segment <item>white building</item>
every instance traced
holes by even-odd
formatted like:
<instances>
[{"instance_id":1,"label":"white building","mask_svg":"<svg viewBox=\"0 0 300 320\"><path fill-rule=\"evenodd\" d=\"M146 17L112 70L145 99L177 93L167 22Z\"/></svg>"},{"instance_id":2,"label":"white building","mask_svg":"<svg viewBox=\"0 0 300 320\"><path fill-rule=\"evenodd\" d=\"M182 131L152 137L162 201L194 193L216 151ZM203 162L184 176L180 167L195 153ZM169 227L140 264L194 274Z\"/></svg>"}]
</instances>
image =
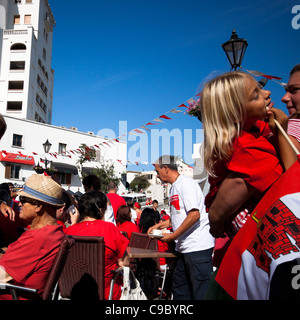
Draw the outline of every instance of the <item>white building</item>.
<instances>
[{"instance_id":1,"label":"white building","mask_svg":"<svg viewBox=\"0 0 300 320\"><path fill-rule=\"evenodd\" d=\"M21 187L26 179L35 172L32 168L39 163L44 169L46 163L45 158L48 162L48 168L51 166L57 170L56 174L60 182L65 189L69 189L74 192L83 190L81 183L81 171L90 172L92 168L101 167L102 164L113 164L116 176L120 177L126 172L127 144L123 142L118 142L88 133L79 132L71 129L44 124L29 120L20 119L8 116L3 116L7 124L7 129L0 142L0 183L5 182L12 182L17 187ZM81 169L78 163L80 153L79 146L84 144L96 151L96 157L94 161L83 162ZM48 140L52 145L48 154L45 154L43 144ZM120 193L125 192L125 187L121 184L119 188Z\"/></svg>"},{"instance_id":2,"label":"white building","mask_svg":"<svg viewBox=\"0 0 300 320\"><path fill-rule=\"evenodd\" d=\"M39 164L43 167L47 164L53 166L57 171L56 175L64 188L73 191L83 191L81 183L81 173L92 168L101 167L102 164L114 165L115 173L120 179L126 170L127 148L126 143L114 141L97 136L90 132L86 133L78 132L76 128L55 127L51 125L53 94L54 71L51 67L52 53L52 37L55 24L54 17L47 0L0 0L0 112L4 117L7 124L7 130L0 142L0 182L12 182L17 187L21 187L28 176L34 173L33 167ZM80 154L79 147L83 144L94 149L96 153L96 160L83 163L82 167L77 167ZM48 154L44 153L43 144L48 139L52 145ZM125 187L121 184L119 188L119 192L125 192Z\"/></svg>"},{"instance_id":3,"label":"white building","mask_svg":"<svg viewBox=\"0 0 300 320\"><path fill-rule=\"evenodd\" d=\"M145 191L146 196L152 200L156 199L160 204L164 203L164 199L169 197L169 192L170 184L166 183L162 183L158 177L156 171L132 171L128 170L126 174L127 178L127 182L130 184L136 176L141 175L146 176L150 184L150 185ZM185 175L193 178L193 174L194 168L180 160L177 160L177 165L179 174Z\"/></svg>"},{"instance_id":4,"label":"white building","mask_svg":"<svg viewBox=\"0 0 300 320\"><path fill-rule=\"evenodd\" d=\"M37 121L50 124L52 116L53 89L54 73L51 67L52 53L52 32L55 25L55 21L47 0L0 0L0 113L15 117Z\"/></svg>"}]
</instances>

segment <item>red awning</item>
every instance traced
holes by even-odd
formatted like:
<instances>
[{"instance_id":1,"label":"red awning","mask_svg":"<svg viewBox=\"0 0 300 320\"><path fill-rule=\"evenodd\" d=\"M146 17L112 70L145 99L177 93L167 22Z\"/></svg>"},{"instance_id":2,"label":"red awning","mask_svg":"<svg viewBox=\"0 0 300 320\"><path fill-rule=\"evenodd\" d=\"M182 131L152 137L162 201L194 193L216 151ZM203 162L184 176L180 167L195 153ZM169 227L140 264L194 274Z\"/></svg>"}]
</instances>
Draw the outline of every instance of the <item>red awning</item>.
<instances>
[{"instance_id":1,"label":"red awning","mask_svg":"<svg viewBox=\"0 0 300 320\"><path fill-rule=\"evenodd\" d=\"M0 152L0 161L10 162L14 163L18 163L27 165L31 165L34 166L35 164L33 156L28 156L21 154L9 153L5 151Z\"/></svg>"}]
</instances>

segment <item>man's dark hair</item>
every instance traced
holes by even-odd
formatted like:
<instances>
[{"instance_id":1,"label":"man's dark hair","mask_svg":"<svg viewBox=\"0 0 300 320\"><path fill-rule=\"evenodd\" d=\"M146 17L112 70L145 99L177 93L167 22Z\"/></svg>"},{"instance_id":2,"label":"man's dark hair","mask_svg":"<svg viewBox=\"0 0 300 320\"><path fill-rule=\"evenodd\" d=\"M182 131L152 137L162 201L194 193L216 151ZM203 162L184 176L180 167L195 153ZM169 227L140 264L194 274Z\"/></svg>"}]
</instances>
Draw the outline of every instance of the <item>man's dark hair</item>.
<instances>
[{"instance_id":1,"label":"man's dark hair","mask_svg":"<svg viewBox=\"0 0 300 320\"><path fill-rule=\"evenodd\" d=\"M157 203L158 205L158 201L157 200L153 200L152 204Z\"/></svg>"},{"instance_id":2,"label":"man's dark hair","mask_svg":"<svg viewBox=\"0 0 300 320\"><path fill-rule=\"evenodd\" d=\"M83 179L82 184L86 186L87 186L90 190L92 186L93 188L93 190L96 191L100 191L100 179L95 175L88 175Z\"/></svg>"},{"instance_id":3,"label":"man's dark hair","mask_svg":"<svg viewBox=\"0 0 300 320\"><path fill-rule=\"evenodd\" d=\"M175 157L171 155L163 155L154 163L158 164L162 169L165 166L172 170L177 171L177 165L175 161Z\"/></svg>"},{"instance_id":4,"label":"man's dark hair","mask_svg":"<svg viewBox=\"0 0 300 320\"><path fill-rule=\"evenodd\" d=\"M295 73L300 71L300 64L298 64L294 66L290 73L290 77L291 76Z\"/></svg>"},{"instance_id":5,"label":"man's dark hair","mask_svg":"<svg viewBox=\"0 0 300 320\"><path fill-rule=\"evenodd\" d=\"M110 191L111 190L115 190L117 188L117 184L115 182L111 181L110 181L107 186L107 190Z\"/></svg>"}]
</instances>

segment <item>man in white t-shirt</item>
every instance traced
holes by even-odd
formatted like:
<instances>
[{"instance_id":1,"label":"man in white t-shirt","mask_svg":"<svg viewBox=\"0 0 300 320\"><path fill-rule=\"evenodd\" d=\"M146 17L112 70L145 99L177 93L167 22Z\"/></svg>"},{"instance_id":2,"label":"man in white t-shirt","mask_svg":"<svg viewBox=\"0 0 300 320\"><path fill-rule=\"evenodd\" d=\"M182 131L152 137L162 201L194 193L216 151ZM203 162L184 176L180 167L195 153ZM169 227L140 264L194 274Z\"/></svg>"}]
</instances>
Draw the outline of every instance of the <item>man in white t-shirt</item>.
<instances>
[{"instance_id":1,"label":"man in white t-shirt","mask_svg":"<svg viewBox=\"0 0 300 320\"><path fill-rule=\"evenodd\" d=\"M186 176L180 175L177 170L177 166L173 156L161 156L155 163L155 169L160 179L164 182L172 184L169 195L170 215L171 218L166 221L160 222L149 229L147 233L152 233L152 229L164 229L172 226L173 233L166 233L160 240L168 242L175 241L176 245L176 251L178 257L174 271L172 289L174 300L199 300L203 299L208 287L209 278L212 271L212 256L214 244L214 240L209 231L209 224L208 215L205 209L203 195L199 185L192 179Z\"/></svg>"}]
</instances>

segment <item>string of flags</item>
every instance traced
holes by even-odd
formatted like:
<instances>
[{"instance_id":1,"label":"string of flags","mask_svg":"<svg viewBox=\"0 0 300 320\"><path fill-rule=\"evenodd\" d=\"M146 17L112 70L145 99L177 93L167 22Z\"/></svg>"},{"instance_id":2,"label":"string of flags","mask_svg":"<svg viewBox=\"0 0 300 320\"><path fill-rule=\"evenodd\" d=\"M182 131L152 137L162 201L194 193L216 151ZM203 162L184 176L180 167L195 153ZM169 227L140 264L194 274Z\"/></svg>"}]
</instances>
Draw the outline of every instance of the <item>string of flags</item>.
<instances>
[{"instance_id":1,"label":"string of flags","mask_svg":"<svg viewBox=\"0 0 300 320\"><path fill-rule=\"evenodd\" d=\"M99 149L107 147L112 148L113 143L118 143L123 140L125 141L124 137L127 135L145 134L145 131L141 130L151 131L150 127L153 126L158 125L165 122L165 120L171 120L173 119L167 115L170 114L174 114L183 113L187 114L188 106L189 105L197 103L195 99L201 95L199 92L196 96L189 99L184 102L152 120L114 139L110 139L94 145L85 147L85 151L83 148L79 148L71 150L66 151L63 155L68 157L72 160L72 157L76 157L83 154L87 151ZM279 84L285 88L286 83L280 82L281 78L276 76L268 75L262 72L258 71L243 69L243 70L256 77L263 77L269 80L274 81ZM146 162L128 161L124 163L120 160L116 160L122 165L137 165L143 164L147 165L150 163ZM48 154L55 158L56 158L62 154L57 152L52 152ZM31 153L37 157L38 153L33 151ZM18 153L21 154L21 152Z\"/></svg>"}]
</instances>

